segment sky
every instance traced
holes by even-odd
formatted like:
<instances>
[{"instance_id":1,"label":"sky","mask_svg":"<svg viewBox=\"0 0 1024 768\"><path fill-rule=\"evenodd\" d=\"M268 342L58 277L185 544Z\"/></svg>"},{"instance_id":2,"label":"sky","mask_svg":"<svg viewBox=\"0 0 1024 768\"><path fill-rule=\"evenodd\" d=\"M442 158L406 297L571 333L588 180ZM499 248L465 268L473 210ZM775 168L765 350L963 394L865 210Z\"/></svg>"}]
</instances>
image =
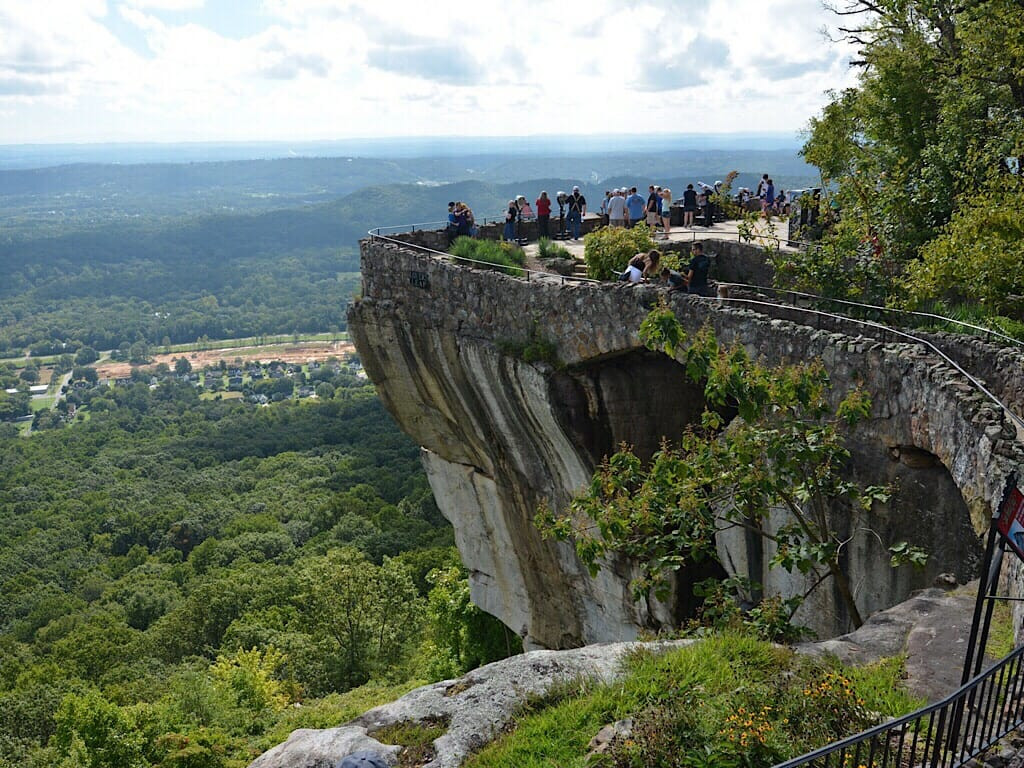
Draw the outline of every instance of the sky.
<instances>
[{"instance_id":1,"label":"sky","mask_svg":"<svg viewBox=\"0 0 1024 768\"><path fill-rule=\"evenodd\" d=\"M818 0L677 0L618 2L599 0L433 3L399 0L0 0L0 144L52 143L327 140L360 137L417 136L506 136L659 133L797 133L826 102L825 91L852 84L849 49L829 41L823 30L836 21Z\"/></svg>"}]
</instances>

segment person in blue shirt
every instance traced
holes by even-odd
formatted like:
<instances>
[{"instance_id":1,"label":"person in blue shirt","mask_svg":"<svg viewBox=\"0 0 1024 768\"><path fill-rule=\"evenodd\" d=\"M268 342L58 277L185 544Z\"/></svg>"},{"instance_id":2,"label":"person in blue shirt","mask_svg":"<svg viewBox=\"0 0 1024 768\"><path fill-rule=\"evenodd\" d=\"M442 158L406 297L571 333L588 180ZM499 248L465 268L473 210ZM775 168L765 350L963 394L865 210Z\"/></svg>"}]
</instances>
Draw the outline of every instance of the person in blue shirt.
<instances>
[{"instance_id":1,"label":"person in blue shirt","mask_svg":"<svg viewBox=\"0 0 1024 768\"><path fill-rule=\"evenodd\" d=\"M631 228L646 217L646 202L644 198L637 193L637 189L635 186L630 189L630 193L626 200L626 205L628 212L628 222L627 227Z\"/></svg>"}]
</instances>

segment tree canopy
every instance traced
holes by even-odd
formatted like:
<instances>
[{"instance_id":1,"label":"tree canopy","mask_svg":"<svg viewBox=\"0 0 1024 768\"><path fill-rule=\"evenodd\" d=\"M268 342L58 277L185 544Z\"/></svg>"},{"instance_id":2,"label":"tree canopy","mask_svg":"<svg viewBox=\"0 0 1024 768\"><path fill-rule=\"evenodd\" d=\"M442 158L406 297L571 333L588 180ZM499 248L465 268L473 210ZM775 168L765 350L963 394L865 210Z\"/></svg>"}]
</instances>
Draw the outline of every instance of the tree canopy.
<instances>
[{"instance_id":1,"label":"tree canopy","mask_svg":"<svg viewBox=\"0 0 1024 768\"><path fill-rule=\"evenodd\" d=\"M809 123L803 156L818 168L841 213L830 236L842 242L849 260L857 261L858 243L865 244L875 277L852 281L827 280L814 272L814 253L797 270L807 286L847 295L896 300L904 289L911 307L944 302L952 306L983 304L985 314L1022 320L1020 304L992 299L993 289L1002 294L1024 295L1024 263L1014 243L1012 221L1021 219L1024 154L1024 8L1013 0L971 0L964 2L850 0L836 8L838 35L857 46L858 85L831 94L831 102ZM834 267L845 270L847 260Z\"/></svg>"}]
</instances>

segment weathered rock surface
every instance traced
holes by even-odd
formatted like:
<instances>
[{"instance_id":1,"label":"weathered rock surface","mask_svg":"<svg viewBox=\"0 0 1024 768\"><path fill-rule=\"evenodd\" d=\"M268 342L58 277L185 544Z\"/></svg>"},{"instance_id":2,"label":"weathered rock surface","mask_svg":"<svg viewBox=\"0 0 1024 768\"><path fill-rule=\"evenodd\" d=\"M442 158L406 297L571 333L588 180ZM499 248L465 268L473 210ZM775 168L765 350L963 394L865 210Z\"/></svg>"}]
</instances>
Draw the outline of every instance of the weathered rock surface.
<instances>
[{"instance_id":1,"label":"weathered rock surface","mask_svg":"<svg viewBox=\"0 0 1024 768\"><path fill-rule=\"evenodd\" d=\"M449 680L422 687L389 704L374 709L338 728L323 730L297 730L288 741L259 757L249 768L325 768L356 749L375 748L381 753L393 755L399 748L379 745L372 737L373 732L391 724L408 721L449 721L448 732L434 742L436 756L428 768L456 768L470 754L497 736L526 701L543 696L568 681L614 681L621 674L624 655L640 647L657 650L679 647L696 641L683 640L664 643L615 643L562 651L534 651L482 667L457 680ZM970 626L974 596L970 588L958 593L929 588L895 607L875 614L857 632L826 642L801 644L796 651L815 656L831 654L850 664L861 664L906 652L909 690L934 701L958 687L966 631ZM597 752L606 746L612 735L630 727L624 721L596 735L591 747Z\"/></svg>"},{"instance_id":2,"label":"weathered rock surface","mask_svg":"<svg viewBox=\"0 0 1024 768\"><path fill-rule=\"evenodd\" d=\"M906 654L907 688L916 695L935 701L947 695L960 685L961 673L971 625L977 586L975 581L970 587L953 592L932 588L915 593L911 598L889 609L876 613L854 632L821 642L800 644L797 651L811 655L833 655L845 663L855 665L866 664L882 658Z\"/></svg>"},{"instance_id":3,"label":"weathered rock surface","mask_svg":"<svg viewBox=\"0 0 1024 768\"><path fill-rule=\"evenodd\" d=\"M434 742L435 758L424 768L456 768L470 754L492 740L511 720L519 708L528 701L546 695L559 685L587 681L612 682L622 674L624 655L638 648L663 649L682 646L695 641L681 640L664 643L622 643L599 645L564 651L533 651L482 667L457 680L448 680L419 688L391 703L371 710L355 720L338 728L323 730L297 730L282 744L259 757L249 768L326 768L357 749L374 749L393 756L400 748L381 745L371 737L374 732L391 724L409 721L448 721L448 732Z\"/></svg>"},{"instance_id":4,"label":"weathered rock surface","mask_svg":"<svg viewBox=\"0 0 1024 768\"><path fill-rule=\"evenodd\" d=\"M635 570L623 560L608 562L596 579L590 577L571 545L544 540L531 522L541 502L561 511L588 481L597 461L625 441L648 455L664 435L673 438L701 411L700 392L687 382L678 363L643 350L636 331L651 306L666 294L657 286L565 282L554 276L526 280L462 267L410 247L377 241L362 243L363 299L350 308L349 325L367 371L398 424L424 448L424 463L439 505L454 527L475 602L524 636L528 647L562 647L635 638L640 628L675 624L690 611L688 584L709 574L687 569L667 602L634 601L628 584ZM840 394L857 382L873 397L872 417L852 436L854 478L871 484L898 481L902 489L893 502L862 514L837 512L836 528L849 535L870 527L884 543L905 539L931 552L926 570L890 569L886 549L873 535L856 535L844 550L863 614L889 607L945 570L970 579L980 550L978 534L986 526L1009 471L1024 465L1024 449L1000 409L986 400L954 369L923 346L859 336L854 327L819 329L761 312L675 294L668 301L689 333L709 324L725 343L739 343L769 364L821 358ZM765 568L771 552L743 536L723 541L726 566L765 584L769 592L793 595L807 584ZM820 588L798 617L824 637L846 629L848 621L832 591ZM549 341L561 366L525 362L500 351L538 337ZM993 364L990 370L1003 372L1005 391L1014 390L1009 364ZM716 266L742 282L742 270L733 262ZM984 356L984 348L971 346L972 356Z\"/></svg>"}]
</instances>

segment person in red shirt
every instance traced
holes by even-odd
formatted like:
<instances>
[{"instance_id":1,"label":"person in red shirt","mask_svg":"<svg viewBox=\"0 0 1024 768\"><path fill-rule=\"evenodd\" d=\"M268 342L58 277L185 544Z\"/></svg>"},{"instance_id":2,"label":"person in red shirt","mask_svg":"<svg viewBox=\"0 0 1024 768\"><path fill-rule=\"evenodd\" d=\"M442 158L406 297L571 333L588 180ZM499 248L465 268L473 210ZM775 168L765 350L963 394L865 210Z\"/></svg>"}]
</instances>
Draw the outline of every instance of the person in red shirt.
<instances>
[{"instance_id":1,"label":"person in red shirt","mask_svg":"<svg viewBox=\"0 0 1024 768\"><path fill-rule=\"evenodd\" d=\"M549 230L549 224L551 209L551 202L546 191L542 191L539 197L535 202L536 212L538 224L539 237L546 238L550 237Z\"/></svg>"}]
</instances>

